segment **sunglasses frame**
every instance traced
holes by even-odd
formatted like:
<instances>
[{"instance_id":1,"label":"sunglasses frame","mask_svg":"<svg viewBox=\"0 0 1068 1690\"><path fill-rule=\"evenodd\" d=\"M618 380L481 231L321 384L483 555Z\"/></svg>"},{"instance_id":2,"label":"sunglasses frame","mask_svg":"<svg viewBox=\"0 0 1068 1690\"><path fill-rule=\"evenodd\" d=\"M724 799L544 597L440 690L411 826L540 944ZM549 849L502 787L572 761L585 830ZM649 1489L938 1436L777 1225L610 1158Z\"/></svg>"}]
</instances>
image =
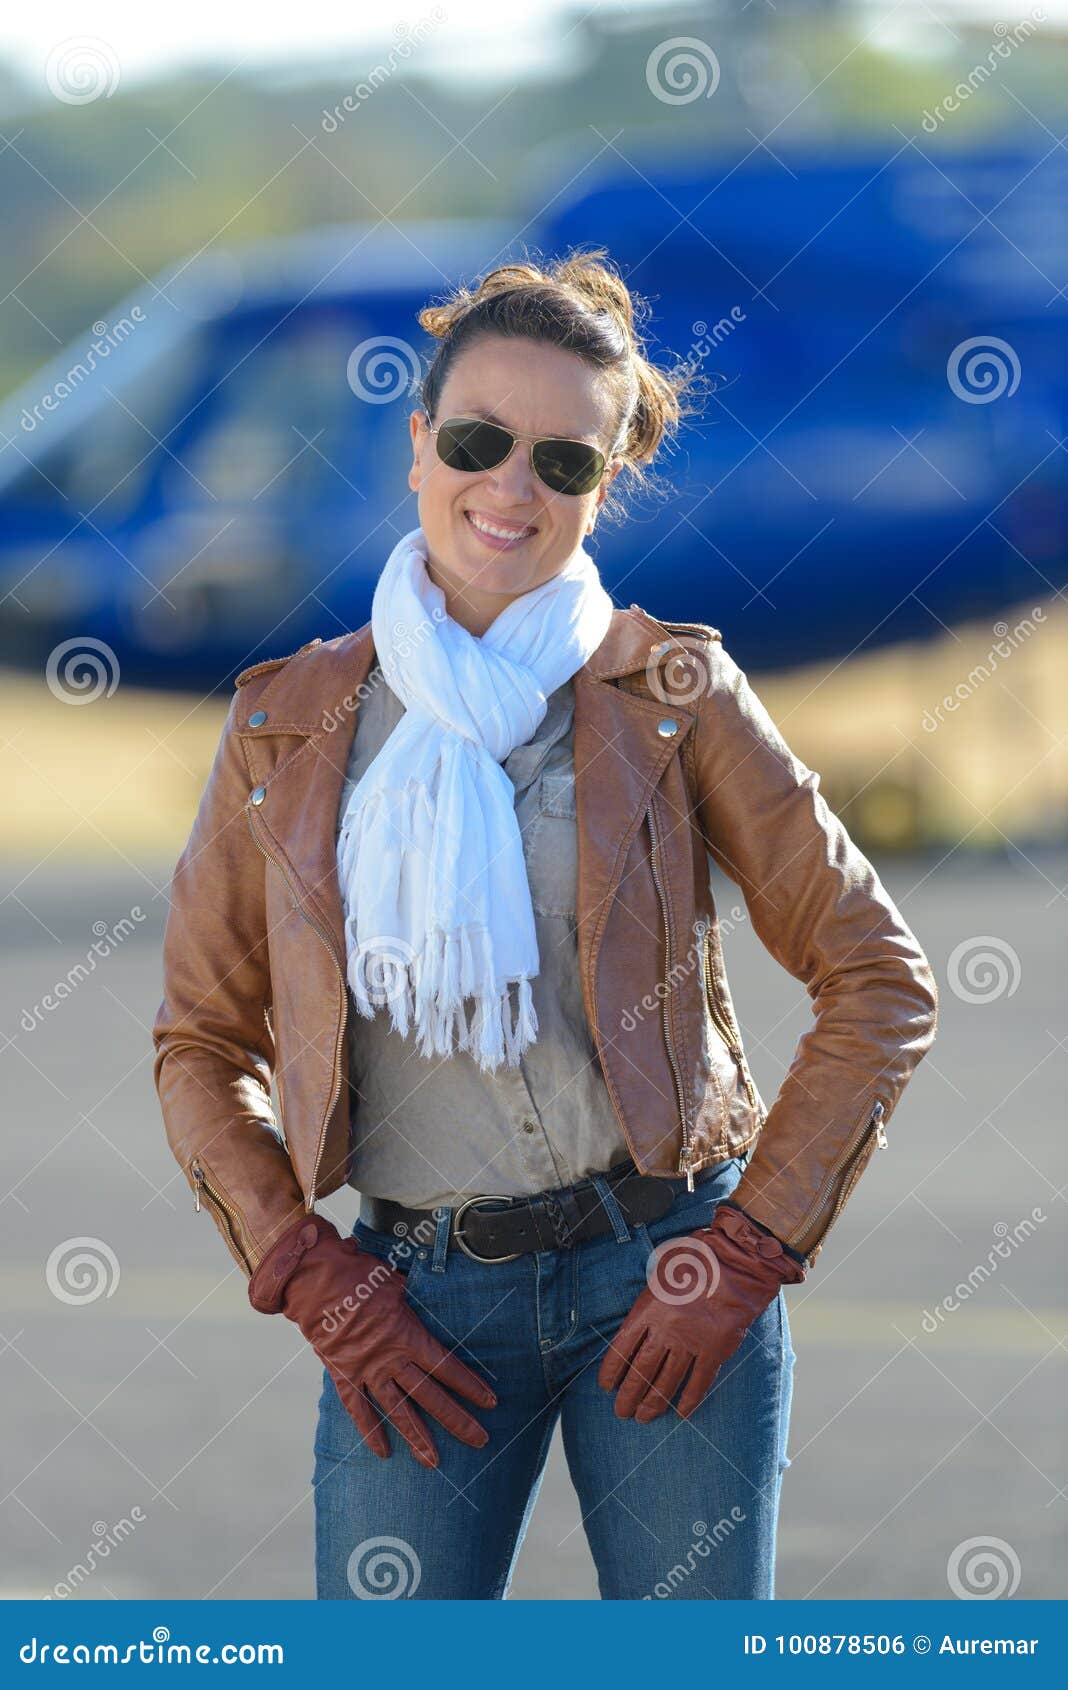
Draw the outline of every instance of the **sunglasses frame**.
<instances>
[{"instance_id":1,"label":"sunglasses frame","mask_svg":"<svg viewBox=\"0 0 1068 1690\"><path fill-rule=\"evenodd\" d=\"M492 428L511 438L511 444L502 458L489 468L470 471L456 471L460 473L487 473L504 465L520 441L530 444L529 462L532 472L550 492L568 497L583 497L595 491L603 482L609 461L603 452L589 442L560 436L528 437L487 418L459 415L447 418L442 424L428 428L430 436L435 436L451 423L469 422ZM600 473L594 486L581 493L553 487L541 476L533 459L534 447L543 443L581 446L596 454L601 463ZM439 460L447 467L456 468L441 458L440 449L435 445ZM429 414L424 411L424 415L430 423Z\"/></svg>"}]
</instances>

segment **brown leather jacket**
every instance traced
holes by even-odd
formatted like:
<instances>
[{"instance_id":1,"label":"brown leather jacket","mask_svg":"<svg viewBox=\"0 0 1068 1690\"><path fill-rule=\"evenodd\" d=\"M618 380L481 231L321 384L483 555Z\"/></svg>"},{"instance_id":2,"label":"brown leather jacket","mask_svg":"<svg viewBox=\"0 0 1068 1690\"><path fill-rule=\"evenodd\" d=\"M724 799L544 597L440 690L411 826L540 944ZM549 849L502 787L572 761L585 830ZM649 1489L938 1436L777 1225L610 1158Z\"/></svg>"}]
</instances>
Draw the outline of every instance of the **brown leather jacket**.
<instances>
[{"instance_id":1,"label":"brown leather jacket","mask_svg":"<svg viewBox=\"0 0 1068 1690\"><path fill-rule=\"evenodd\" d=\"M636 606L615 612L603 643L575 676L574 740L579 876L576 910L583 998L606 1083L637 1165L667 1176L717 1163L758 1141L733 1200L811 1261L877 1146L912 1071L934 1040L938 995L929 962L876 873L819 793L819 778L791 753L715 629L701 624L662 624ZM335 864L336 813L349 749L374 652L370 625L242 671L189 841L175 868L163 953L165 994L154 1025L155 1080L172 1152L247 1274L286 1226L345 1181L349 1132L343 918ZM748 1068L725 972L706 853L741 889L754 929L773 956L808 989L815 1013L769 1111ZM271 1106L274 1075L282 1125Z\"/></svg>"}]
</instances>

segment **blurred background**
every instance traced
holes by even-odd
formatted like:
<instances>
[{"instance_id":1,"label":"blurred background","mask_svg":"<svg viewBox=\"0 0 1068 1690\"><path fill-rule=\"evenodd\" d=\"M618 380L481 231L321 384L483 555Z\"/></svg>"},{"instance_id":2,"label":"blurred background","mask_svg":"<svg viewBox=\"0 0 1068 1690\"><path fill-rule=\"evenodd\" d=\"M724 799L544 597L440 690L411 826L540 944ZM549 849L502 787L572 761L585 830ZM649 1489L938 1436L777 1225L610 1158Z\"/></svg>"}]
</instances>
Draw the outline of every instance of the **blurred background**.
<instances>
[{"instance_id":1,"label":"blurred background","mask_svg":"<svg viewBox=\"0 0 1068 1690\"><path fill-rule=\"evenodd\" d=\"M189 831L239 669L362 625L387 551L416 520L407 421L430 349L414 313L495 264L602 244L650 308L644 331L659 362L691 364L707 392L622 525L598 527L595 557L617 603L714 626L891 890L937 969L940 1035L896 1115L892 1154L862 1181L809 1283L790 1302L799 1361L780 1535L780 1596L1062 1596L1068 1477L1064 1432L1065 861L1068 850L1068 99L1068 3L1000 9L976 0L780 0L771 4L401 5L380 25L315 0L295 16L190 2L176 34L143 7L63 5L0 27L0 583L2 1055L5 1094L4 1595L283 1598L312 1596L310 1471L319 1369L291 1330L250 1317L240 1275L169 1157L150 1070L169 875ZM754 940L735 888L715 881L735 999L760 1089L770 1101L811 1016L807 997ZM515 1598L596 1596L595 1578L560 1451L556 1448L511 1592ZM325 1205L340 1225L355 1213L353 1193Z\"/></svg>"}]
</instances>

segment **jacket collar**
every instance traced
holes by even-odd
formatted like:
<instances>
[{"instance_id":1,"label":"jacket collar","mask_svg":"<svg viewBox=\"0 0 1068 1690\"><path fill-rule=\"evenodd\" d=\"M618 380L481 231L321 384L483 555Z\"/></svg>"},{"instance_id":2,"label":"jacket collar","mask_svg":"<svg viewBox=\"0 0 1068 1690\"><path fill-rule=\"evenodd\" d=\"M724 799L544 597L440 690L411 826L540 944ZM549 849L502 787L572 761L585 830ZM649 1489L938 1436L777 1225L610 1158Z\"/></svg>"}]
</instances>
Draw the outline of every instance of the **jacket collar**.
<instances>
[{"instance_id":1,"label":"jacket collar","mask_svg":"<svg viewBox=\"0 0 1068 1690\"><path fill-rule=\"evenodd\" d=\"M336 868L336 817L358 715L359 703L375 658L369 622L355 632L303 649L278 667L249 678L247 708L239 713L237 732L246 740L277 739L284 745L267 780L267 798L259 809L250 809L254 830L272 855L286 865L304 903L311 906L328 931L343 969L345 953L344 921ZM603 642L575 675L574 752L578 824L586 846L580 853L577 918L588 1014L594 1014L591 983L601 934L603 906L614 892L627 844L640 822L651 791L695 718L695 711L620 692L610 681L645 669L670 632L638 607L615 610ZM666 715L675 719L679 731L665 737L660 728ZM250 745L253 764L260 760Z\"/></svg>"},{"instance_id":2,"label":"jacket collar","mask_svg":"<svg viewBox=\"0 0 1068 1690\"><path fill-rule=\"evenodd\" d=\"M340 713L351 716L350 698L365 683L376 658L370 620L358 630L303 650L267 674L264 686L256 688L255 708L266 712L266 720L257 732L313 735L336 732ZM668 635L666 629L636 605L626 610L615 608L604 640L577 673L576 680L604 681L645 669L653 646Z\"/></svg>"}]
</instances>

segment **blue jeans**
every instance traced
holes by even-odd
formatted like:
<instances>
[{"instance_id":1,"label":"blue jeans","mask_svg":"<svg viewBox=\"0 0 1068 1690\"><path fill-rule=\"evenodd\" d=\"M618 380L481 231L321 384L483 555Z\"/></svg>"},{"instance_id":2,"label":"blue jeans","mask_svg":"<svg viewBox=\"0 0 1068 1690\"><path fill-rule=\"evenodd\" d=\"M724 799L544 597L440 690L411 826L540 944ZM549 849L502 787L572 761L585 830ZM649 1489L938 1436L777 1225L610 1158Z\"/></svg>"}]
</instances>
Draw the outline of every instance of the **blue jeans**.
<instances>
[{"instance_id":1,"label":"blue jeans","mask_svg":"<svg viewBox=\"0 0 1068 1690\"><path fill-rule=\"evenodd\" d=\"M407 1272L407 1298L426 1325L495 1386L499 1407L476 1413L491 1435L484 1449L470 1449L428 1419L442 1461L436 1471L421 1468L390 1426L391 1457L385 1461L364 1447L326 1371L315 1442L316 1575L318 1599L498 1599L506 1596L558 1419L603 1599L772 1599L776 1525L786 1445L794 1355L781 1291L722 1369L698 1411L686 1422L672 1410L646 1425L614 1415L614 1397L596 1383L603 1351L646 1282L646 1261L654 1244L705 1225L740 1178L744 1157L705 1171L692 1194L678 1180L674 1205L661 1220L629 1228L613 1202L615 1232L568 1248L525 1254L508 1263L483 1264L445 1246L444 1220L432 1245L398 1256L398 1240L355 1222L357 1242Z\"/></svg>"}]
</instances>

